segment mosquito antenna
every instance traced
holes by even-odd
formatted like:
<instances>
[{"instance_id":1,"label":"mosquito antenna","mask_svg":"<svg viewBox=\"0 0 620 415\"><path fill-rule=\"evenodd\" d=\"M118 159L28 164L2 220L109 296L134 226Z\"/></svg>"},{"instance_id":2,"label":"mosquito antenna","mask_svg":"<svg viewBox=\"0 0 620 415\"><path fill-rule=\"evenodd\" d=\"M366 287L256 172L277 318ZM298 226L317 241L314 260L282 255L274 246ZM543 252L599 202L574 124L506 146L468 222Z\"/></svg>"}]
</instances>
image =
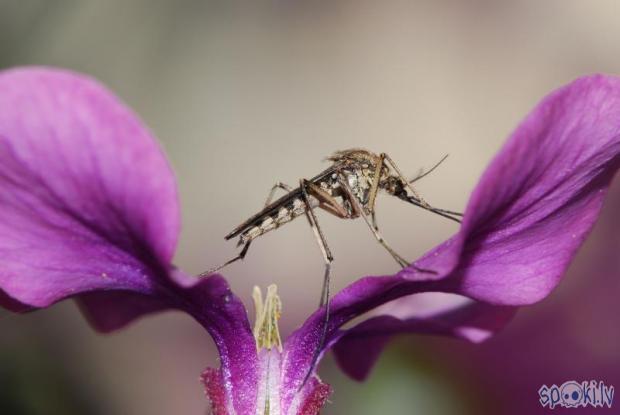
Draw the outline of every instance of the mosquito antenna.
<instances>
[{"instance_id":1,"label":"mosquito antenna","mask_svg":"<svg viewBox=\"0 0 620 415\"><path fill-rule=\"evenodd\" d=\"M410 185L425 177L431 173L438 167L448 158L449 154L446 154L443 158L430 169L427 171L419 175L413 179L409 181Z\"/></svg>"}]
</instances>

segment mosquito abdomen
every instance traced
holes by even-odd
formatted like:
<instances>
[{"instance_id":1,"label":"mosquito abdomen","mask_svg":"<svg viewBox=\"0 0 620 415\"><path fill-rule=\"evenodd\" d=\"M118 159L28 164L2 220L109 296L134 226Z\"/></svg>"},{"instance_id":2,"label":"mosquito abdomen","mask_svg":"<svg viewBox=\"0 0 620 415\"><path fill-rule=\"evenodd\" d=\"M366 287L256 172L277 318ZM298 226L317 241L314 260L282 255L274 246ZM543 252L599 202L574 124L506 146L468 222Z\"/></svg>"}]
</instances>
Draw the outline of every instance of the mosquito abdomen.
<instances>
[{"instance_id":1,"label":"mosquito abdomen","mask_svg":"<svg viewBox=\"0 0 620 415\"><path fill-rule=\"evenodd\" d=\"M295 197L291 202L272 213L258 218L245 230L239 235L239 245L244 244L272 230L276 229L298 217L305 214L306 210L306 206L301 199ZM316 198L310 197L310 204L312 208L316 208L319 204Z\"/></svg>"}]
</instances>

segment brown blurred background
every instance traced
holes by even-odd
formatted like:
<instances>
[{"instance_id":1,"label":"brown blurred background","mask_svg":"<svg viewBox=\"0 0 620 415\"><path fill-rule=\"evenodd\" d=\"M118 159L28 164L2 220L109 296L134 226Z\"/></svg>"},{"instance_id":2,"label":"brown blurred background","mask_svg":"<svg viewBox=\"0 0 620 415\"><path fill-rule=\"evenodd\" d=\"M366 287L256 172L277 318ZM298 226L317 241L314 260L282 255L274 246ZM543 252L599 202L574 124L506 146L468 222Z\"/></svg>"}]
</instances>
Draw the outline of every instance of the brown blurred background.
<instances>
[{"instance_id":1,"label":"brown blurred background","mask_svg":"<svg viewBox=\"0 0 620 415\"><path fill-rule=\"evenodd\" d=\"M139 113L165 147L179 180L184 226L175 263L195 274L236 255L235 243L223 241L223 235L260 208L275 181L294 184L326 167L322 159L335 150L357 146L388 153L411 175L450 154L446 163L418 186L427 199L439 207L462 210L483 169L511 130L544 94L578 76L594 72L620 73L620 27L617 1L586 2L575 0L503 2L489 1L278 1L270 2L214 1L18 1L0 0L0 67L31 64L62 66L93 75L105 83ZM572 379L571 365L595 360L607 369L620 366L620 335L613 319L619 308L586 313L593 304L574 301L597 282L587 266L607 236L599 228L566 279L549 300L520 313L512 326L482 347L449 340L408 337L396 341L387 350L368 382L358 385L338 372L331 357L325 360L320 372L335 390L325 414L428 414L507 413L528 401L536 408L538 386ZM207 405L198 377L204 367L217 365L213 342L189 317L172 313L146 318L110 337L95 334L68 301L41 312L19 317L0 311L0 414L147 414L205 414ZM284 305L283 331L289 334L318 303L323 263L307 224L301 219L255 242L246 260L225 270L225 275L249 307L251 286L278 283ZM321 214L321 222L335 257L334 286L338 289L363 275L395 273L397 267L359 221L346 222ZM455 231L454 224L384 196L379 201L378 219L388 240L411 261ZM559 327L580 345L580 354L557 363L560 375L542 359L535 374L524 364L510 372L507 366L498 373L482 366L490 362L530 360L522 354L550 352L544 339L558 338L550 329ZM568 315L559 309L576 313L590 333L582 340L571 316L543 328L534 346L529 334L547 315ZM606 279L604 291L619 294L618 278ZM512 385L516 376L531 379L532 388ZM619 370L612 370L603 380L618 380ZM598 380L604 374L584 371Z\"/></svg>"}]
</instances>

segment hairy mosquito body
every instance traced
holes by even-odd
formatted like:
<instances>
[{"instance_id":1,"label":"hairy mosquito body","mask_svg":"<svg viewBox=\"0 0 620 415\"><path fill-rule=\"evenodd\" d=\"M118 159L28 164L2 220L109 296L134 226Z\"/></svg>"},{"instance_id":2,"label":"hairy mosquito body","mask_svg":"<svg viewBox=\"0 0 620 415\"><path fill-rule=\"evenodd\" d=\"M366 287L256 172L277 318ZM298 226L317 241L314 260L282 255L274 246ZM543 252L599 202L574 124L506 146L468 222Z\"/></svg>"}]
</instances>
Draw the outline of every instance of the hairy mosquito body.
<instances>
[{"instance_id":1,"label":"hairy mosquito body","mask_svg":"<svg viewBox=\"0 0 620 415\"><path fill-rule=\"evenodd\" d=\"M290 190L287 194L266 206L228 234L224 239L229 240L238 236L238 246L242 246L268 232L276 229L298 217L305 216L309 209L321 208L343 219L352 219L359 218L361 213L356 208L351 196L353 196L366 215L374 214L374 193L372 203L370 199L376 174L379 174L376 191L381 190L414 204L426 207L424 201L415 194L408 194L407 188L398 175L390 173L389 169L384 166L378 171L377 163L381 157L365 150L354 149L336 153L328 159L335 163L313 178L306 181L309 192L309 204L304 203L301 186ZM438 209L430 209L452 216L459 214ZM278 187L285 188L283 184L277 184L274 189ZM459 220L450 216L454 220Z\"/></svg>"},{"instance_id":2,"label":"hairy mosquito body","mask_svg":"<svg viewBox=\"0 0 620 415\"><path fill-rule=\"evenodd\" d=\"M325 268L320 305L325 307L324 327L320 343L315 352L314 358L316 362L327 332L329 317L330 296L329 292L331 265L333 258L314 211L319 209L343 219L363 218L376 239L390 254L401 267L409 266L421 272L434 272L430 270L419 269L394 251L380 234L375 215L376 195L381 191L459 223L460 213L436 208L430 205L415 191L412 184L434 170L445 158L428 171L411 180L406 179L391 158L385 153L377 154L361 149L351 149L337 152L327 158L333 164L312 179L300 179L298 187L293 188L282 183L276 183L271 190L263 209L238 226L225 237L226 240L238 237L238 246L242 246L240 254L219 266L200 275L208 275L236 261L244 258L253 240L301 216L306 216L313 231L324 260ZM285 195L272 202L274 194L278 188L287 191Z\"/></svg>"}]
</instances>

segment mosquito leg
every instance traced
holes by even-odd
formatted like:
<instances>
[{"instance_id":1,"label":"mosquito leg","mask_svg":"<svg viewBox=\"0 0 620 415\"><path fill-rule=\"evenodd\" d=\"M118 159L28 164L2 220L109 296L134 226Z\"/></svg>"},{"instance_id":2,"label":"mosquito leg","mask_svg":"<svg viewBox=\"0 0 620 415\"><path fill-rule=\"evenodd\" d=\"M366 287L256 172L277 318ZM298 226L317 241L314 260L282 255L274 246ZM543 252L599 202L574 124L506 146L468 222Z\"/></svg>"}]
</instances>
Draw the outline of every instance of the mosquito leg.
<instances>
[{"instance_id":1,"label":"mosquito leg","mask_svg":"<svg viewBox=\"0 0 620 415\"><path fill-rule=\"evenodd\" d=\"M409 262L393 250L380 234L376 221L376 216L373 208L371 211L371 218L369 219L368 215L360 204L358 200L353 193L349 185L341 174L339 180L351 204L353 204L355 209L363 218L377 240L392 256L401 267L405 267L409 265Z\"/></svg>"},{"instance_id":2,"label":"mosquito leg","mask_svg":"<svg viewBox=\"0 0 620 415\"><path fill-rule=\"evenodd\" d=\"M244 244L243 247L238 255L219 266L206 271L199 274L199 277L204 277L214 273L231 264L239 260L242 260L246 255L249 249L252 240L250 240Z\"/></svg>"},{"instance_id":3,"label":"mosquito leg","mask_svg":"<svg viewBox=\"0 0 620 415\"><path fill-rule=\"evenodd\" d=\"M277 182L271 189L269 193L265 203L265 207L269 205L271 202L275 194L275 192L278 188L286 191L289 192L293 190L290 186L286 184L281 182Z\"/></svg>"},{"instance_id":4,"label":"mosquito leg","mask_svg":"<svg viewBox=\"0 0 620 415\"><path fill-rule=\"evenodd\" d=\"M378 232L378 226L376 220L375 207L376 197L379 187L382 171L385 165L385 155L381 154L376 161L376 167L373 178L369 192L368 205L368 210L370 211L372 223L372 227Z\"/></svg>"},{"instance_id":5,"label":"mosquito leg","mask_svg":"<svg viewBox=\"0 0 620 415\"><path fill-rule=\"evenodd\" d=\"M309 183L305 180L300 180L300 186L303 202L306 208L306 215L322 254L325 264L325 271L323 292L320 306L325 305L324 299L324 293L329 290L324 286L329 285L331 262L333 261L333 257L327 243L322 231L319 225L315 214L311 206L309 199Z\"/></svg>"},{"instance_id":6,"label":"mosquito leg","mask_svg":"<svg viewBox=\"0 0 620 415\"><path fill-rule=\"evenodd\" d=\"M407 267L410 263L401 256L394 250L390 247L381 234L377 225L367 222L368 226L372 230L374 235L377 240L392 256L401 267Z\"/></svg>"},{"instance_id":7,"label":"mosquito leg","mask_svg":"<svg viewBox=\"0 0 620 415\"><path fill-rule=\"evenodd\" d=\"M375 210L372 210L371 213L371 219L373 228L378 231L379 230L376 218L376 215Z\"/></svg>"},{"instance_id":8,"label":"mosquito leg","mask_svg":"<svg viewBox=\"0 0 620 415\"><path fill-rule=\"evenodd\" d=\"M199 274L199 277L203 277L212 274L233 263L239 260L243 260L247 253L251 244L252 240L250 240L244 244L239 254L235 257L229 260L223 264L219 266L206 271ZM291 187L281 182L277 182L271 189L266 200L265 205L266 206L270 204L274 196L275 192L278 188L289 192L293 189Z\"/></svg>"},{"instance_id":9,"label":"mosquito leg","mask_svg":"<svg viewBox=\"0 0 620 415\"><path fill-rule=\"evenodd\" d=\"M324 191L322 188L311 182L306 181L303 188L306 193L315 197L320 203L318 207L331 214L343 219L351 218L351 214L343 207L338 202L332 195ZM321 307L326 304L330 296L329 292L330 284L328 280L323 286L320 303L319 306ZM315 216L315 222L320 232Z\"/></svg>"},{"instance_id":10,"label":"mosquito leg","mask_svg":"<svg viewBox=\"0 0 620 415\"><path fill-rule=\"evenodd\" d=\"M329 288L331 283L330 279L331 265L333 258L321 229L319 225L315 214L310 203L308 189L309 182L303 179L299 181L302 197L306 210L306 215L322 254L325 264L325 268L320 305L325 307L325 315L320 339L313 355L310 367L300 387L303 387L309 378L322 350L327 334L329 320L330 306L330 292Z\"/></svg>"},{"instance_id":11,"label":"mosquito leg","mask_svg":"<svg viewBox=\"0 0 620 415\"><path fill-rule=\"evenodd\" d=\"M344 219L351 218L349 212L342 206L338 202L336 198L324 190L319 186L311 182L306 182L305 190L308 194L313 196L320 202L318 207L331 214L339 218Z\"/></svg>"},{"instance_id":12,"label":"mosquito leg","mask_svg":"<svg viewBox=\"0 0 620 415\"><path fill-rule=\"evenodd\" d=\"M381 154L376 158L375 163L375 169L372 182L369 191L368 201L368 205L369 211L374 213L376 198L379 189L379 185L382 174L385 164L384 162L385 158L385 154Z\"/></svg>"},{"instance_id":13,"label":"mosquito leg","mask_svg":"<svg viewBox=\"0 0 620 415\"><path fill-rule=\"evenodd\" d=\"M358 211L377 240L391 255L402 268L410 266L421 272L432 273L435 271L422 269L412 264L406 260L390 247L381 234L376 223L376 218L373 211L369 220L368 214L364 211L359 202L353 193L345 179L341 174L339 182L345 191L351 203L355 205L355 209Z\"/></svg>"},{"instance_id":14,"label":"mosquito leg","mask_svg":"<svg viewBox=\"0 0 620 415\"><path fill-rule=\"evenodd\" d=\"M389 245L385 240L381 234L375 220L373 224L370 222L365 214L363 216L367 224L373 233L378 242L388 251L400 266L404 268L410 266L420 272L429 273L435 273L435 271L420 268L406 260L401 256L392 248Z\"/></svg>"}]
</instances>

